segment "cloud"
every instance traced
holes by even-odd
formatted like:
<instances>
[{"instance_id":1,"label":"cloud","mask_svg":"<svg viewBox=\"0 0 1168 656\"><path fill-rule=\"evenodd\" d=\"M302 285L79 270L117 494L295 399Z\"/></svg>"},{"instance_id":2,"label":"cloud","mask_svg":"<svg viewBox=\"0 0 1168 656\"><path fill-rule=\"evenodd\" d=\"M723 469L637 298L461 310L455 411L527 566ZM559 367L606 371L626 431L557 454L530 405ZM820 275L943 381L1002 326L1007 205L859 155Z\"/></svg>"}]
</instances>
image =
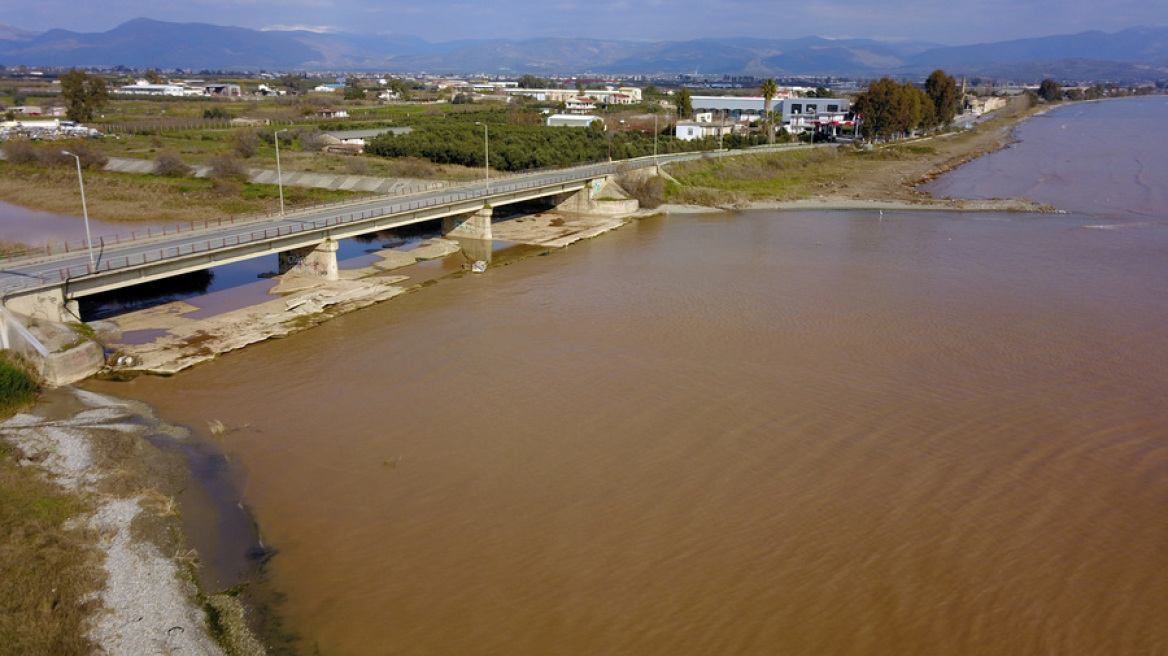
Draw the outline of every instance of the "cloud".
<instances>
[{"instance_id":1,"label":"cloud","mask_svg":"<svg viewBox=\"0 0 1168 656\"><path fill-rule=\"evenodd\" d=\"M277 24L257 28L262 31L304 31L322 34L340 33L346 31L335 26L319 25L289 25Z\"/></svg>"}]
</instances>

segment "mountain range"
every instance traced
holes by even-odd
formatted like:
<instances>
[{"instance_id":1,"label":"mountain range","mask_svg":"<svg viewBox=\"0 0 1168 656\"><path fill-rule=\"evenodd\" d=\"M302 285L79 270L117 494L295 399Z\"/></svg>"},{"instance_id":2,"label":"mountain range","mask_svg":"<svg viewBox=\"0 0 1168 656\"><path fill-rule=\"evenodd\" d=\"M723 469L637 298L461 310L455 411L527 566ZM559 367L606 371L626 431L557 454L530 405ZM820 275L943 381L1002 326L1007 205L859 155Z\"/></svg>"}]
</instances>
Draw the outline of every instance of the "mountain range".
<instances>
[{"instance_id":1,"label":"mountain range","mask_svg":"<svg viewBox=\"0 0 1168 656\"><path fill-rule=\"evenodd\" d=\"M473 40L432 43L410 36L294 31L263 31L198 23L173 23L137 18L103 33L80 33L56 29L37 34L0 24L0 63L7 66L100 67L218 70L431 72L444 74L565 75L586 73L664 75L748 75L757 77L923 75L939 67L955 75L1018 79L1106 80L1124 82L1168 79L1168 28L1142 27L1111 34L1098 31L964 46L948 46L922 41L889 41L811 37L796 39L710 39L652 43L612 40L558 38Z\"/></svg>"}]
</instances>

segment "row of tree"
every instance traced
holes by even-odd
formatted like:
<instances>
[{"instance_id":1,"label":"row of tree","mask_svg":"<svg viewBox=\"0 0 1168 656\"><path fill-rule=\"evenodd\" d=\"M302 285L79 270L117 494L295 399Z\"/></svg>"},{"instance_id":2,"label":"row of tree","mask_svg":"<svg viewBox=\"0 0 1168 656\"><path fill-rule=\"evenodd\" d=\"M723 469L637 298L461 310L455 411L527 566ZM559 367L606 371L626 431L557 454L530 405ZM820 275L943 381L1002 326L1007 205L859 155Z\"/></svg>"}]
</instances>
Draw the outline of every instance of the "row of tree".
<instances>
[{"instance_id":1,"label":"row of tree","mask_svg":"<svg viewBox=\"0 0 1168 656\"><path fill-rule=\"evenodd\" d=\"M959 98L955 79L940 69L930 75L923 89L910 83L899 83L886 77L870 84L867 90L858 96L853 108L860 123L861 134L866 138L888 138L898 135L907 135L917 130L928 130L951 123L959 108Z\"/></svg>"},{"instance_id":2,"label":"row of tree","mask_svg":"<svg viewBox=\"0 0 1168 656\"><path fill-rule=\"evenodd\" d=\"M652 155L654 151L654 136L636 130L608 132L597 122L588 128L532 126L495 123L489 124L490 167L502 171L522 171L599 161ZM436 163L480 167L484 165L486 153L483 129L469 122L452 122L422 127L406 134L395 135L388 133L374 138L364 147L367 153L384 157L420 157ZM692 151L711 148L709 142L683 141L664 134L657 137L657 148L660 153Z\"/></svg>"}]
</instances>

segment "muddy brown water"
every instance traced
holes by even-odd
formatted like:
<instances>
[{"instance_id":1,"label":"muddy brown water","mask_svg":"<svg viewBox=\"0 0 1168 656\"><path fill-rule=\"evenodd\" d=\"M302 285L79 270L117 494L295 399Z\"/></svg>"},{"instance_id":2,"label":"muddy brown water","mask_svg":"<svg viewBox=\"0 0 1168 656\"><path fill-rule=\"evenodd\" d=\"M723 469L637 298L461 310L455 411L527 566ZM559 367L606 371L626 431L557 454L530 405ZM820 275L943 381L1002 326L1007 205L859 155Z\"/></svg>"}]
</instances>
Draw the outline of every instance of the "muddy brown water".
<instances>
[{"instance_id":1,"label":"muddy brown water","mask_svg":"<svg viewBox=\"0 0 1168 656\"><path fill-rule=\"evenodd\" d=\"M244 497L277 555L270 561L272 586L287 595L284 618L302 634L305 653L333 654L1168 654L1168 373L1168 224L1153 221L1105 222L1097 216L841 212L750 212L651 218L562 251L455 279L167 378L93 387L150 402L168 419L203 428L211 418L237 429L220 440L229 457L248 471Z\"/></svg>"}]
</instances>

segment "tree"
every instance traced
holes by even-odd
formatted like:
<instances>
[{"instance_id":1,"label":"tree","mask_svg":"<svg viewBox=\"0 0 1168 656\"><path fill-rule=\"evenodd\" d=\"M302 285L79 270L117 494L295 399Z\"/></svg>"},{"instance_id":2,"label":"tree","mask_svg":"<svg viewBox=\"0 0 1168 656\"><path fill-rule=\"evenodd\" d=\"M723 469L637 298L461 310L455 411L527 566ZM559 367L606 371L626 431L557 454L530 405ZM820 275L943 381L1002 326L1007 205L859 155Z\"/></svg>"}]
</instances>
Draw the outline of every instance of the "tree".
<instances>
[{"instance_id":1,"label":"tree","mask_svg":"<svg viewBox=\"0 0 1168 656\"><path fill-rule=\"evenodd\" d=\"M163 80L160 74L157 70L153 69L148 69L145 73L145 78L148 83L153 84L161 84Z\"/></svg>"},{"instance_id":2,"label":"tree","mask_svg":"<svg viewBox=\"0 0 1168 656\"><path fill-rule=\"evenodd\" d=\"M72 69L61 77L61 91L67 110L67 117L72 120L83 122L91 121L95 113L107 104L110 95L104 80L100 77L88 75L82 71Z\"/></svg>"},{"instance_id":3,"label":"tree","mask_svg":"<svg viewBox=\"0 0 1168 656\"><path fill-rule=\"evenodd\" d=\"M548 88L548 81L544 79L531 74L525 74L518 79L517 84L519 88L532 89Z\"/></svg>"},{"instance_id":4,"label":"tree","mask_svg":"<svg viewBox=\"0 0 1168 656\"><path fill-rule=\"evenodd\" d=\"M919 126L928 125L934 120L935 112L931 101L925 92L909 83L901 85L886 77L869 85L869 89L858 96L855 105L855 113L861 117L861 130L866 138L877 137L888 138L896 134L907 133Z\"/></svg>"},{"instance_id":5,"label":"tree","mask_svg":"<svg viewBox=\"0 0 1168 656\"><path fill-rule=\"evenodd\" d=\"M764 98L764 115L766 120L768 144L773 144L773 137L774 133L771 112L771 103L778 91L776 82L773 78L769 78L762 83L761 92Z\"/></svg>"},{"instance_id":6,"label":"tree","mask_svg":"<svg viewBox=\"0 0 1168 656\"><path fill-rule=\"evenodd\" d=\"M925 90L933 105L937 124L946 125L952 122L956 115L957 111L958 96L956 82L954 78L948 75L942 70L938 69L931 74L926 81Z\"/></svg>"},{"instance_id":7,"label":"tree","mask_svg":"<svg viewBox=\"0 0 1168 656\"><path fill-rule=\"evenodd\" d=\"M403 100L408 100L412 89L410 84L404 79L396 77L388 77L386 83L389 90Z\"/></svg>"},{"instance_id":8,"label":"tree","mask_svg":"<svg viewBox=\"0 0 1168 656\"><path fill-rule=\"evenodd\" d=\"M683 87L675 94L674 103L679 116L690 117L693 112L693 108L691 96L687 88Z\"/></svg>"},{"instance_id":9,"label":"tree","mask_svg":"<svg viewBox=\"0 0 1168 656\"><path fill-rule=\"evenodd\" d=\"M345 100L360 100L365 99L366 93L364 88L358 78L350 76L346 80L345 84L344 97Z\"/></svg>"},{"instance_id":10,"label":"tree","mask_svg":"<svg viewBox=\"0 0 1168 656\"><path fill-rule=\"evenodd\" d=\"M286 87L293 95L301 95L308 91L312 86L311 82L302 75L292 74L286 74L280 78L278 82L280 86Z\"/></svg>"},{"instance_id":11,"label":"tree","mask_svg":"<svg viewBox=\"0 0 1168 656\"><path fill-rule=\"evenodd\" d=\"M1038 92L1039 97L1048 102L1053 102L1061 100L1063 92L1060 84L1050 79L1046 79L1041 82Z\"/></svg>"}]
</instances>

